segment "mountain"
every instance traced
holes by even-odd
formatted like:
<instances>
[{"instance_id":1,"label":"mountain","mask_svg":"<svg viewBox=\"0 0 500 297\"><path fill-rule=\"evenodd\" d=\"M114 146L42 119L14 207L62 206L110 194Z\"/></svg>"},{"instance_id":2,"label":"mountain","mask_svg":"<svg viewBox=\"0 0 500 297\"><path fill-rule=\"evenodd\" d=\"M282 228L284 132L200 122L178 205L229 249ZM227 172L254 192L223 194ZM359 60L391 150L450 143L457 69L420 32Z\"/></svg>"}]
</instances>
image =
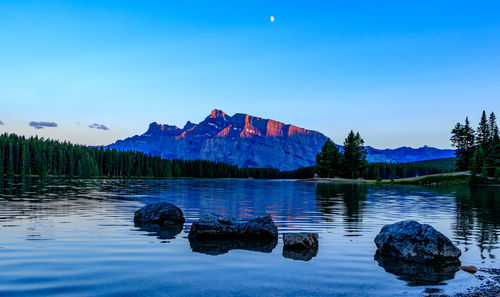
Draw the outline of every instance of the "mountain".
<instances>
[{"instance_id":1,"label":"mountain","mask_svg":"<svg viewBox=\"0 0 500 297\"><path fill-rule=\"evenodd\" d=\"M424 146L416 149L409 147L402 147L394 149L385 149L381 150L368 146L365 148L367 149L368 161L373 162L378 162L374 160L377 156L385 156L386 160L381 162L386 162L388 161L404 163L410 162L430 160L433 159L438 159L451 158L455 156L455 151L451 149L439 149L427 146ZM370 160L369 156L373 160Z\"/></svg>"},{"instance_id":2,"label":"mountain","mask_svg":"<svg viewBox=\"0 0 500 297\"><path fill-rule=\"evenodd\" d=\"M241 167L265 167L289 170L312 165L316 154L328 138L319 132L308 130L268 119L261 118L239 113L230 116L219 110L213 110L210 115L198 124L187 122L183 128L155 123L151 123L146 133L118 141L108 147L124 150L135 150L172 159L203 159L237 164Z\"/></svg>"},{"instance_id":3,"label":"mountain","mask_svg":"<svg viewBox=\"0 0 500 297\"><path fill-rule=\"evenodd\" d=\"M150 124L148 130L143 134L120 140L108 147L120 150L131 150L144 152L170 159L183 159L187 160L200 159L224 162L237 164L241 167L259 167L276 168L282 170L292 170L302 167L314 165L315 156L328 138L322 133L271 120L240 113L230 116L219 110L215 109L203 121L197 124L188 121L183 128L154 122ZM403 147L393 150L378 150L371 147L367 147L368 154L366 159L370 162L405 162L449 157L453 157L453 150L442 150L426 147L415 149Z\"/></svg>"}]
</instances>

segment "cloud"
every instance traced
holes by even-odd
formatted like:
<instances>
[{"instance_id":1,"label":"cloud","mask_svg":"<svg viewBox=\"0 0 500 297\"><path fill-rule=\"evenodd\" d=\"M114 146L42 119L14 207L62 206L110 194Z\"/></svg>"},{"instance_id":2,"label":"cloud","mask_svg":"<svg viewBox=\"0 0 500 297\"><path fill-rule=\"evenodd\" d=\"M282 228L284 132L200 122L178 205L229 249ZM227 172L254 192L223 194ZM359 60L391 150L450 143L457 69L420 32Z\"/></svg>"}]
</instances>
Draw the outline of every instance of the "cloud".
<instances>
[{"instance_id":1,"label":"cloud","mask_svg":"<svg viewBox=\"0 0 500 297\"><path fill-rule=\"evenodd\" d=\"M35 128L36 129L41 129L45 127L56 127L58 126L57 123L53 122L46 122L42 121L38 122L34 121L31 121L29 124L29 126L31 126Z\"/></svg>"},{"instance_id":2,"label":"cloud","mask_svg":"<svg viewBox=\"0 0 500 297\"><path fill-rule=\"evenodd\" d=\"M106 126L102 124L99 124L95 123L90 125L87 127L92 128L104 130L108 130L110 129Z\"/></svg>"},{"instance_id":3,"label":"cloud","mask_svg":"<svg viewBox=\"0 0 500 297\"><path fill-rule=\"evenodd\" d=\"M0 125L4 125L4 124L0 119Z\"/></svg>"}]
</instances>

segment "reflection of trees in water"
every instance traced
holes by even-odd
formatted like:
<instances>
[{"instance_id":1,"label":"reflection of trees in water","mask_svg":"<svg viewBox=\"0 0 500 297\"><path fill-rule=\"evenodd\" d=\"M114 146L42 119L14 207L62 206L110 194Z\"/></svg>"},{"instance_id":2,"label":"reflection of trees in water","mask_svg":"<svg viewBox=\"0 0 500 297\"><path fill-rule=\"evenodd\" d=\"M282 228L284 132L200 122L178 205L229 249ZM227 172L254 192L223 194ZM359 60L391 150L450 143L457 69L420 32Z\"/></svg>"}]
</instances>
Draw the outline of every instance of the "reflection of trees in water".
<instances>
[{"instance_id":1,"label":"reflection of trees in water","mask_svg":"<svg viewBox=\"0 0 500 297\"><path fill-rule=\"evenodd\" d=\"M461 188L456 193L456 201L457 205L456 220L454 228L457 237L461 243L467 246L472 244L474 240L477 244L481 252L481 258L485 258L484 252L486 252L490 258L494 258L492 251L498 244L498 230L500 226L500 189L493 187L480 187L476 188Z\"/></svg>"},{"instance_id":2,"label":"reflection of trees in water","mask_svg":"<svg viewBox=\"0 0 500 297\"><path fill-rule=\"evenodd\" d=\"M7 177L9 178L0 178L0 206L9 217L0 217L0 220L12 220L19 217L33 219L42 219L54 216L66 216L76 212L82 209L99 209L97 205L99 200L103 200L105 198L97 195L95 198L82 200L81 197L95 197L90 194L97 189L100 181L94 180L85 180L54 178Z\"/></svg>"},{"instance_id":3,"label":"reflection of trees in water","mask_svg":"<svg viewBox=\"0 0 500 297\"><path fill-rule=\"evenodd\" d=\"M317 199L318 199L321 212L325 215L325 220L330 222L334 220L335 215L341 214L346 227L347 232L359 230L361 224L363 211L367 194L367 185L355 184L318 183L316 187Z\"/></svg>"}]
</instances>

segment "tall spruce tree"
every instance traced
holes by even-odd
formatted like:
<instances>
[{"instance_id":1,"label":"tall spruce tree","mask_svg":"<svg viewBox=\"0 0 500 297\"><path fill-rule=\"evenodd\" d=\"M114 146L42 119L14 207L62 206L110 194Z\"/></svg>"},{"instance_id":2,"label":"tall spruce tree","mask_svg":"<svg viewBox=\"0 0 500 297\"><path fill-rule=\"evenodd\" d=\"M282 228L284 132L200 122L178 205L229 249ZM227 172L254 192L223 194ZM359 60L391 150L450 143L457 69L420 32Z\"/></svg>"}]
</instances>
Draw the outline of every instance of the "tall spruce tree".
<instances>
[{"instance_id":1,"label":"tall spruce tree","mask_svg":"<svg viewBox=\"0 0 500 297\"><path fill-rule=\"evenodd\" d=\"M488 123L489 127L489 131L490 141L496 144L497 143L500 141L499 136L499 132L498 127L496 121L496 117L494 113L495 112L492 112L489 117L489 121Z\"/></svg>"},{"instance_id":2,"label":"tall spruce tree","mask_svg":"<svg viewBox=\"0 0 500 297\"><path fill-rule=\"evenodd\" d=\"M457 123L452 131L452 136L450 139L452 143L452 146L456 147L456 151L455 154L457 159L456 166L457 171L469 170L470 168L472 157L474 153L475 149L475 135L474 131L471 127L467 116L464 125Z\"/></svg>"},{"instance_id":3,"label":"tall spruce tree","mask_svg":"<svg viewBox=\"0 0 500 297\"><path fill-rule=\"evenodd\" d=\"M487 172L488 176L494 177L500 169L500 143L498 127L496 122L496 118L494 113L492 112L489 117L488 124L489 134L489 138L486 145L485 150L485 161L484 167Z\"/></svg>"},{"instance_id":4,"label":"tall spruce tree","mask_svg":"<svg viewBox=\"0 0 500 297\"><path fill-rule=\"evenodd\" d=\"M366 151L364 147L364 142L358 131L356 134L351 130L344 142L343 161L343 168L346 176L353 179L358 178L362 175L364 171L367 166L366 155Z\"/></svg>"},{"instance_id":5,"label":"tall spruce tree","mask_svg":"<svg viewBox=\"0 0 500 297\"><path fill-rule=\"evenodd\" d=\"M342 155L341 155L340 151L336 145L329 139L328 139L323 146L320 152L316 156L316 170L317 174L321 177L328 177L326 178L334 177L340 172L341 162Z\"/></svg>"},{"instance_id":6,"label":"tall spruce tree","mask_svg":"<svg viewBox=\"0 0 500 297\"><path fill-rule=\"evenodd\" d=\"M487 113L483 110L482 114L477 131L476 138L475 137L476 145L480 146L484 149L488 143L490 139L490 128L486 114Z\"/></svg>"}]
</instances>

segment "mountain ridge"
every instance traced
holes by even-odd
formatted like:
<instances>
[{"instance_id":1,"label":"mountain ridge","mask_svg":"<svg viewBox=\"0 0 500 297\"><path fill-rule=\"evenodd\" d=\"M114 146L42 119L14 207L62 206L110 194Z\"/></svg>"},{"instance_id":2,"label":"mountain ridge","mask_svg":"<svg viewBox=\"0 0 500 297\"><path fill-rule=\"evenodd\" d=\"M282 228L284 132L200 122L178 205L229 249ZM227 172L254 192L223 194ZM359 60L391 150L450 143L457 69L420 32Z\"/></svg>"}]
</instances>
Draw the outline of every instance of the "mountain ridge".
<instances>
[{"instance_id":1,"label":"mountain ridge","mask_svg":"<svg viewBox=\"0 0 500 297\"><path fill-rule=\"evenodd\" d=\"M271 119L267 119L242 113L236 113L231 117L219 109L215 109L203 120L198 124L188 121L181 129L177 126L152 122L145 133L117 141L107 147L122 150L133 150L148 153L170 159L184 159L188 160L201 159L236 164L240 167L265 167L283 170L292 170L313 165L315 157L328 137L319 132L284 123ZM409 162L449 157L453 156L453 150L443 150L426 146L416 149L405 147L394 149L376 149L367 145L367 161L372 162Z\"/></svg>"}]
</instances>

